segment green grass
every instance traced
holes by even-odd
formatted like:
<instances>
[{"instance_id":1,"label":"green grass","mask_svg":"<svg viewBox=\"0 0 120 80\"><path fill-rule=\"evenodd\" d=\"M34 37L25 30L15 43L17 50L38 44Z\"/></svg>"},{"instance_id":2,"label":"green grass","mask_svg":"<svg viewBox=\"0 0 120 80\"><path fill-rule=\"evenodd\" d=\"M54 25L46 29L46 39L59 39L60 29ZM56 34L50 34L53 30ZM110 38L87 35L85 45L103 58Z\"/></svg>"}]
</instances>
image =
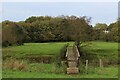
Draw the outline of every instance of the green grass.
<instances>
[{"instance_id":1,"label":"green grass","mask_svg":"<svg viewBox=\"0 0 120 80\"><path fill-rule=\"evenodd\" d=\"M92 55L96 55L96 57L103 59L111 60L112 62L112 60L117 61L118 61L118 43L112 42L89 42L82 44L84 45L88 44L88 46L83 47L84 51L86 51L90 57L91 54Z\"/></svg>"},{"instance_id":2,"label":"green grass","mask_svg":"<svg viewBox=\"0 0 120 80\"><path fill-rule=\"evenodd\" d=\"M118 72L117 67L110 66L112 67L106 67L102 70L99 68L94 68L90 67L92 68L88 71L91 71L88 73L73 75L68 75L64 73L57 74L55 73L42 72L36 71L31 72L27 71L16 71L8 70L4 70L2 74L3 76L3 78L117 78L118 74L117 75ZM46 67L45 64L44 66Z\"/></svg>"},{"instance_id":3,"label":"green grass","mask_svg":"<svg viewBox=\"0 0 120 80\"><path fill-rule=\"evenodd\" d=\"M38 63L33 63L29 65L28 70L28 71L35 72L47 73L51 73L54 72L55 68L55 64L50 64Z\"/></svg>"},{"instance_id":4,"label":"green grass","mask_svg":"<svg viewBox=\"0 0 120 80\"><path fill-rule=\"evenodd\" d=\"M3 58L5 56L20 57L21 57L32 54L33 55L54 55L59 54L62 47L65 47L63 46L67 43L65 42L55 42L51 43L26 43L22 46L15 46L4 48L2 49L3 53ZM74 42L67 42L71 44Z\"/></svg>"},{"instance_id":5,"label":"green grass","mask_svg":"<svg viewBox=\"0 0 120 80\"><path fill-rule=\"evenodd\" d=\"M118 67L115 65L111 64L108 66L104 66L103 69L100 69L95 63L95 66L92 65L92 66L88 64L88 68L89 67L87 72L85 71L76 75L68 75L63 72L63 68L56 68L56 65L54 63L50 64L36 63L30 63L28 67L28 70L24 71L14 70L4 69L2 74L3 78L117 78L118 74ZM68 42L56 42L54 43L26 43L22 46L15 46L11 47L3 48L3 56L9 55L14 57L17 56L25 56L31 54L36 55L34 54L45 55L55 55L60 53L60 49ZM104 60L112 61L117 61L118 53L117 48L118 50L118 44L113 42L87 42L82 45L90 44L82 48L88 53L87 57L91 56L93 57L91 59L95 60L95 56L94 58L93 55L95 55L99 58L102 58L104 62ZM74 42L70 42L70 45L74 44L72 43ZM82 68L85 69L85 68L86 67Z\"/></svg>"},{"instance_id":6,"label":"green grass","mask_svg":"<svg viewBox=\"0 0 120 80\"><path fill-rule=\"evenodd\" d=\"M118 53L118 43L112 42L89 42L84 44L91 44L85 47L87 51L88 50L89 50L94 53L97 51L99 51L95 54L106 55L110 55ZM99 54L102 53L104 54Z\"/></svg>"}]
</instances>

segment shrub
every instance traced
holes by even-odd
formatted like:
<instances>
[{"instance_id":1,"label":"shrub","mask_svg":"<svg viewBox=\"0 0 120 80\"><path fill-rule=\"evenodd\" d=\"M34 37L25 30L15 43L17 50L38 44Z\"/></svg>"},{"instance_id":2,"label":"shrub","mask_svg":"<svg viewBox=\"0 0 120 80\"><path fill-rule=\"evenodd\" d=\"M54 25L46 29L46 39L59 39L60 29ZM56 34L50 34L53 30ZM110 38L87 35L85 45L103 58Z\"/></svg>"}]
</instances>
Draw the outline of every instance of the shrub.
<instances>
[{"instance_id":1,"label":"shrub","mask_svg":"<svg viewBox=\"0 0 120 80\"><path fill-rule=\"evenodd\" d=\"M6 21L2 22L2 43L3 45L1 46L5 47L13 45L22 45L23 43L24 36L24 32L22 28L23 27L21 27L14 22L9 21Z\"/></svg>"},{"instance_id":2,"label":"shrub","mask_svg":"<svg viewBox=\"0 0 120 80\"><path fill-rule=\"evenodd\" d=\"M67 48L69 44L66 44L66 46L65 44L63 48L61 48L60 52L61 53L56 56L56 60L57 66L61 67L59 66L61 66L61 61L64 61L66 58L65 57L67 49Z\"/></svg>"}]
</instances>

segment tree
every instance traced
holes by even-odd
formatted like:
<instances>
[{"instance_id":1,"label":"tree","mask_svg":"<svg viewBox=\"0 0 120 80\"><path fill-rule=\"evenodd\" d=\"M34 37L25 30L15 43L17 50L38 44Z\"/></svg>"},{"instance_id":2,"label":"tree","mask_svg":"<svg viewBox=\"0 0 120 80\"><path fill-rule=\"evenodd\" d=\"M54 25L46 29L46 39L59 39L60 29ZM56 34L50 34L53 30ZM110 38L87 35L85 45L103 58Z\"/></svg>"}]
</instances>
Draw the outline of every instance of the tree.
<instances>
[{"instance_id":1,"label":"tree","mask_svg":"<svg viewBox=\"0 0 120 80\"><path fill-rule=\"evenodd\" d=\"M24 37L22 28L19 26L14 22L9 21L6 21L2 22L2 42L3 46L8 46L16 44L17 45L22 45L23 43L23 41L22 41Z\"/></svg>"},{"instance_id":2,"label":"tree","mask_svg":"<svg viewBox=\"0 0 120 80\"><path fill-rule=\"evenodd\" d=\"M116 21L118 22L112 23L108 26L109 34L109 40L112 41L117 41L115 42L119 41L118 26L119 22L120 21Z\"/></svg>"},{"instance_id":3,"label":"tree","mask_svg":"<svg viewBox=\"0 0 120 80\"><path fill-rule=\"evenodd\" d=\"M107 24L103 23L98 23L94 26L93 30L94 28L94 40L99 40L108 41L108 37L106 36L109 35L105 32L109 30L106 29L108 28Z\"/></svg>"},{"instance_id":4,"label":"tree","mask_svg":"<svg viewBox=\"0 0 120 80\"><path fill-rule=\"evenodd\" d=\"M93 32L93 27L89 24L90 20L89 18L88 20L88 18L84 16L85 17L78 17L73 15L71 16L66 16L62 15L62 16L53 17L47 16L33 16L28 18L24 21L17 22L13 22L7 21L3 22L3 27L4 25L3 32L6 34L3 34L9 36L7 37L4 36L4 41L8 43L13 42L12 45L13 43L15 44L18 39L23 42L42 42L59 41L77 41L79 43L81 41L85 41L92 40L92 39L91 35L92 36L91 32ZM13 39L15 40L9 39L7 38L11 38L11 36L15 37ZM11 34L7 35L7 33L8 32ZM24 38L21 37L25 36L24 37ZM24 36L21 36L22 35ZM19 39L20 38L22 39Z\"/></svg>"}]
</instances>

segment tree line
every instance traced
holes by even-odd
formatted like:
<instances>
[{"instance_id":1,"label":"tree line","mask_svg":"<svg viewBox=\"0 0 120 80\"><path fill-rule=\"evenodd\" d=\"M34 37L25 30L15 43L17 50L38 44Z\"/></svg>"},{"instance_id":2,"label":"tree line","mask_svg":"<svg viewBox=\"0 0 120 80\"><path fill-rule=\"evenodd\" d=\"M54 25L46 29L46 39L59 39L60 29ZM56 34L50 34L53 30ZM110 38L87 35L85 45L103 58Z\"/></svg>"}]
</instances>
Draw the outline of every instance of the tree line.
<instances>
[{"instance_id":1,"label":"tree line","mask_svg":"<svg viewBox=\"0 0 120 80\"><path fill-rule=\"evenodd\" d=\"M119 20L114 23L111 23L109 26L103 23L99 23L94 26L93 27L90 23L90 19L92 19L85 16L81 17L75 16L66 16L62 15L62 16L53 17L49 16L32 16L28 18L24 21L15 22L9 21L7 20L2 22L2 45L4 46L19 45L23 45L23 43L36 42L49 42L66 41L92 41L96 40L107 41L118 41L118 24Z\"/></svg>"}]
</instances>

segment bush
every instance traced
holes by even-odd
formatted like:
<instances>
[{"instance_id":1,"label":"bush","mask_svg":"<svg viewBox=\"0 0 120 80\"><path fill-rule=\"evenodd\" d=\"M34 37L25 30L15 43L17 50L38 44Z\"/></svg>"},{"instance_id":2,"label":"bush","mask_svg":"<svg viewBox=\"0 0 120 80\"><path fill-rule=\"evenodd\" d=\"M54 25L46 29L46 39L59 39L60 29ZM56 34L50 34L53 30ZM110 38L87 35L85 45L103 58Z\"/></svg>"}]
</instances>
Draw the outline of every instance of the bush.
<instances>
[{"instance_id":1,"label":"bush","mask_svg":"<svg viewBox=\"0 0 120 80\"><path fill-rule=\"evenodd\" d=\"M1 46L5 47L13 45L22 45L23 43L24 36L24 32L22 28L23 27L21 27L14 22L9 21L6 21L2 22L2 43L3 45Z\"/></svg>"},{"instance_id":2,"label":"bush","mask_svg":"<svg viewBox=\"0 0 120 80\"><path fill-rule=\"evenodd\" d=\"M65 62L66 61L61 61L61 66L60 67L56 65L54 73L59 74L63 73L67 73L67 66Z\"/></svg>"},{"instance_id":3,"label":"bush","mask_svg":"<svg viewBox=\"0 0 120 80\"><path fill-rule=\"evenodd\" d=\"M58 67L59 66L60 68L61 64L61 61L63 61L67 58L65 56L66 54L67 48L69 44L68 44L64 45L64 46L60 51L60 55L59 53L56 57L56 62Z\"/></svg>"},{"instance_id":4,"label":"bush","mask_svg":"<svg viewBox=\"0 0 120 80\"><path fill-rule=\"evenodd\" d=\"M82 74L86 72L85 69L85 64L83 60L79 60L79 65L78 66L80 71L80 75L82 72Z\"/></svg>"}]
</instances>

